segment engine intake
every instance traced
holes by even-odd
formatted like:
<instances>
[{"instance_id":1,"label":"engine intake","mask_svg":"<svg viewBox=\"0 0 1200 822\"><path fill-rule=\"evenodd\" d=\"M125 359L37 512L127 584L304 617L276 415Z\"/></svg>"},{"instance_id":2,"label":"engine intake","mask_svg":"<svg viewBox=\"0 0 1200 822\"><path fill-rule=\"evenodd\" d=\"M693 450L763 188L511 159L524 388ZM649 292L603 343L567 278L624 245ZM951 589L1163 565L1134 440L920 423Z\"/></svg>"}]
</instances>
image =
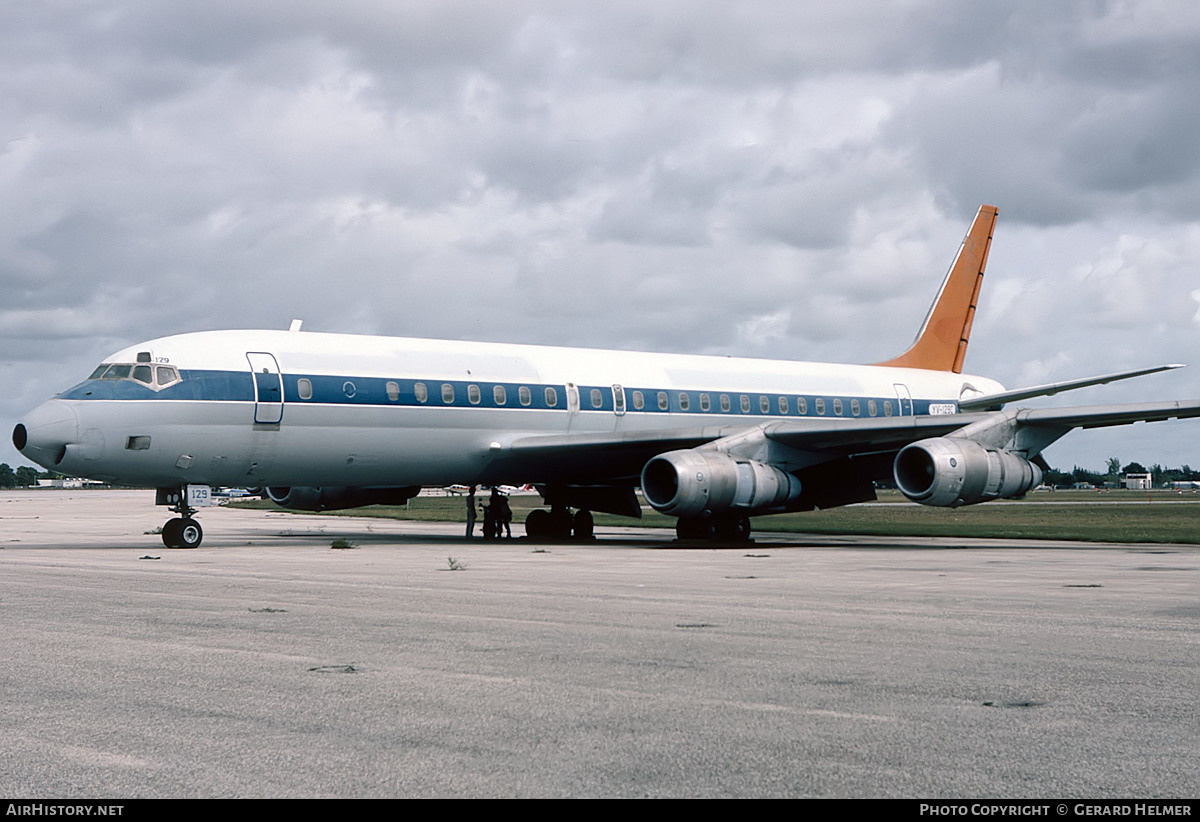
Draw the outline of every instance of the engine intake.
<instances>
[{"instance_id":1,"label":"engine intake","mask_svg":"<svg viewBox=\"0 0 1200 822\"><path fill-rule=\"evenodd\" d=\"M930 506L956 507L998 499L1006 499L1021 496L1042 482L1042 472L1040 468L1022 457L1007 451L990 449L972 440L949 438L930 438L913 443L902 449L895 458L893 472L897 486L910 500Z\"/></svg>"},{"instance_id":2,"label":"engine intake","mask_svg":"<svg viewBox=\"0 0 1200 822\"><path fill-rule=\"evenodd\" d=\"M678 450L656 456L644 466L641 477L642 492L650 505L660 512L677 517L696 517L706 511L717 513L733 510L749 513L783 510L786 503L799 497L801 488L799 480L787 473L769 465L749 460L740 460L718 451L692 450Z\"/></svg>"},{"instance_id":3,"label":"engine intake","mask_svg":"<svg viewBox=\"0 0 1200 822\"><path fill-rule=\"evenodd\" d=\"M264 489L265 495L278 505L288 509L311 511L338 510L373 505L402 505L420 492L420 486L390 487L351 487L268 487Z\"/></svg>"}]
</instances>

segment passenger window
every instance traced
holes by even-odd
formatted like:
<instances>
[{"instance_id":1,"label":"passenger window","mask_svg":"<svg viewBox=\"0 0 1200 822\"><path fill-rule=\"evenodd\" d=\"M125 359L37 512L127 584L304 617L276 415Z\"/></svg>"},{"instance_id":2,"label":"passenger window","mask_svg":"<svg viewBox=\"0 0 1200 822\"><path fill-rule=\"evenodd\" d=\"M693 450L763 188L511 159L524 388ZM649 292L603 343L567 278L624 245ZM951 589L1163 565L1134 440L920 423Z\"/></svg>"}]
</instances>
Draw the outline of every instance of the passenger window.
<instances>
[{"instance_id":1,"label":"passenger window","mask_svg":"<svg viewBox=\"0 0 1200 822\"><path fill-rule=\"evenodd\" d=\"M657 393L657 403L660 410L665 411L669 410L669 401L667 393L661 391Z\"/></svg>"},{"instance_id":2,"label":"passenger window","mask_svg":"<svg viewBox=\"0 0 1200 822\"><path fill-rule=\"evenodd\" d=\"M789 402L787 397L779 396L778 403L779 413L785 415L789 413Z\"/></svg>"},{"instance_id":3,"label":"passenger window","mask_svg":"<svg viewBox=\"0 0 1200 822\"><path fill-rule=\"evenodd\" d=\"M545 402L547 406L552 408L557 406L557 393L555 387L547 386L544 393L545 398Z\"/></svg>"},{"instance_id":4,"label":"passenger window","mask_svg":"<svg viewBox=\"0 0 1200 822\"><path fill-rule=\"evenodd\" d=\"M417 401L421 403L427 402L428 398L428 392L426 384L422 382L418 382L414 384L414 394Z\"/></svg>"},{"instance_id":5,"label":"passenger window","mask_svg":"<svg viewBox=\"0 0 1200 822\"><path fill-rule=\"evenodd\" d=\"M802 397L797 397L797 413L801 415L807 415L807 403L806 399Z\"/></svg>"},{"instance_id":6,"label":"passenger window","mask_svg":"<svg viewBox=\"0 0 1200 822\"><path fill-rule=\"evenodd\" d=\"M623 389L618 385L612 386L614 408L614 412L618 414L623 414L625 410L624 393Z\"/></svg>"},{"instance_id":7,"label":"passenger window","mask_svg":"<svg viewBox=\"0 0 1200 822\"><path fill-rule=\"evenodd\" d=\"M149 385L153 382L152 377L152 370L150 365L136 365L132 371L132 376L134 380Z\"/></svg>"},{"instance_id":8,"label":"passenger window","mask_svg":"<svg viewBox=\"0 0 1200 822\"><path fill-rule=\"evenodd\" d=\"M455 399L455 394L453 385L449 383L443 383L441 389L442 400L444 404L452 404Z\"/></svg>"},{"instance_id":9,"label":"passenger window","mask_svg":"<svg viewBox=\"0 0 1200 822\"><path fill-rule=\"evenodd\" d=\"M506 391L504 386L498 385L493 388L493 396L495 404L501 406L506 405Z\"/></svg>"},{"instance_id":10,"label":"passenger window","mask_svg":"<svg viewBox=\"0 0 1200 822\"><path fill-rule=\"evenodd\" d=\"M529 406L531 403L531 390L526 386L520 386L518 391L519 395L519 401L522 406Z\"/></svg>"},{"instance_id":11,"label":"passenger window","mask_svg":"<svg viewBox=\"0 0 1200 822\"><path fill-rule=\"evenodd\" d=\"M746 395L742 395L740 398L740 405L742 413L749 413L751 408L751 403L749 397Z\"/></svg>"},{"instance_id":12,"label":"passenger window","mask_svg":"<svg viewBox=\"0 0 1200 822\"><path fill-rule=\"evenodd\" d=\"M690 404L690 399L688 394L684 392L681 392L678 397L680 409L683 411L689 410Z\"/></svg>"},{"instance_id":13,"label":"passenger window","mask_svg":"<svg viewBox=\"0 0 1200 822\"><path fill-rule=\"evenodd\" d=\"M861 416L861 405L860 400L856 399L851 399L851 414L854 416Z\"/></svg>"},{"instance_id":14,"label":"passenger window","mask_svg":"<svg viewBox=\"0 0 1200 822\"><path fill-rule=\"evenodd\" d=\"M306 378L300 378L297 383L297 389L298 395L301 400L308 400L312 398L313 394L312 384L310 380Z\"/></svg>"},{"instance_id":15,"label":"passenger window","mask_svg":"<svg viewBox=\"0 0 1200 822\"><path fill-rule=\"evenodd\" d=\"M888 400L884 400L884 412L885 416L893 416L893 410L892 403Z\"/></svg>"},{"instance_id":16,"label":"passenger window","mask_svg":"<svg viewBox=\"0 0 1200 822\"><path fill-rule=\"evenodd\" d=\"M700 398L700 407L701 411L708 412L710 409L710 396L706 393L701 393Z\"/></svg>"},{"instance_id":17,"label":"passenger window","mask_svg":"<svg viewBox=\"0 0 1200 822\"><path fill-rule=\"evenodd\" d=\"M825 415L825 402L823 398L815 398L815 410L817 415Z\"/></svg>"},{"instance_id":18,"label":"passenger window","mask_svg":"<svg viewBox=\"0 0 1200 822\"><path fill-rule=\"evenodd\" d=\"M728 412L732 409L730 397L726 394L720 394L720 404L722 412Z\"/></svg>"},{"instance_id":19,"label":"passenger window","mask_svg":"<svg viewBox=\"0 0 1200 822\"><path fill-rule=\"evenodd\" d=\"M644 401L644 395L642 391L634 391L632 399L635 410L643 410L645 402Z\"/></svg>"},{"instance_id":20,"label":"passenger window","mask_svg":"<svg viewBox=\"0 0 1200 822\"><path fill-rule=\"evenodd\" d=\"M836 416L841 416L843 413L843 404L842 399L838 398L833 400L833 414Z\"/></svg>"},{"instance_id":21,"label":"passenger window","mask_svg":"<svg viewBox=\"0 0 1200 822\"><path fill-rule=\"evenodd\" d=\"M387 381L385 388L387 397L390 401L395 402L399 400L400 394L400 388L398 383L394 381ZM310 383L309 394L311 397L311 385Z\"/></svg>"},{"instance_id":22,"label":"passenger window","mask_svg":"<svg viewBox=\"0 0 1200 822\"><path fill-rule=\"evenodd\" d=\"M872 417L877 416L878 408L877 404L875 400L868 400L868 414Z\"/></svg>"},{"instance_id":23,"label":"passenger window","mask_svg":"<svg viewBox=\"0 0 1200 822\"><path fill-rule=\"evenodd\" d=\"M764 396L760 396L759 405L760 411L765 414L770 412L770 402L768 396L762 395Z\"/></svg>"},{"instance_id":24,"label":"passenger window","mask_svg":"<svg viewBox=\"0 0 1200 822\"><path fill-rule=\"evenodd\" d=\"M603 404L603 398L601 390L597 388L592 388L590 394L591 404L593 408L598 409L602 408Z\"/></svg>"},{"instance_id":25,"label":"passenger window","mask_svg":"<svg viewBox=\"0 0 1200 822\"><path fill-rule=\"evenodd\" d=\"M475 384L469 384L467 390L468 399L471 404L478 405L481 401L481 392L479 386Z\"/></svg>"}]
</instances>

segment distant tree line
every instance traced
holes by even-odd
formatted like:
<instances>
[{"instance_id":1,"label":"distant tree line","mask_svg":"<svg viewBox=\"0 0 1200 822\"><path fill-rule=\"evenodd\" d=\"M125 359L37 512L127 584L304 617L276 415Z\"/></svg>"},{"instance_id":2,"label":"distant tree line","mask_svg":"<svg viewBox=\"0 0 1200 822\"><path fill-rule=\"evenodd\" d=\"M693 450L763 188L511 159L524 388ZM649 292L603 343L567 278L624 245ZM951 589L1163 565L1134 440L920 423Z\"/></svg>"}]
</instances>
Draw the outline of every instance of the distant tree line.
<instances>
[{"instance_id":1,"label":"distant tree line","mask_svg":"<svg viewBox=\"0 0 1200 822\"><path fill-rule=\"evenodd\" d=\"M1200 481L1200 470L1195 470L1186 464L1176 468L1169 468L1156 464L1146 467L1135 461L1122 466L1119 458L1111 457L1106 462L1105 471L1099 473L1076 465L1070 472L1053 470L1044 473L1044 482L1049 485L1058 486L1068 486L1078 483L1086 483L1097 486L1112 485L1120 485L1122 477L1129 474L1150 474L1153 486L1160 487L1183 481Z\"/></svg>"},{"instance_id":2,"label":"distant tree line","mask_svg":"<svg viewBox=\"0 0 1200 822\"><path fill-rule=\"evenodd\" d=\"M28 487L36 485L39 478L44 479L58 476L51 472L40 472L29 466L20 466L15 470L6 463L0 463L0 488L9 489L20 487Z\"/></svg>"}]
</instances>

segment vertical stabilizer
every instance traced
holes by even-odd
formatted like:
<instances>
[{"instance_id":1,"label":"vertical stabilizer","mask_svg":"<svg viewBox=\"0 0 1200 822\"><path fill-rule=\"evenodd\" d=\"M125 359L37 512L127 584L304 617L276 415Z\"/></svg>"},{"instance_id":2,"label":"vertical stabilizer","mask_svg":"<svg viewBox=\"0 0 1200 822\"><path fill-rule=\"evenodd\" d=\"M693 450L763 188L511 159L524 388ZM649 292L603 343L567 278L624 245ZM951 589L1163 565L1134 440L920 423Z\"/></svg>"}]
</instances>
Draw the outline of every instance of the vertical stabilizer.
<instances>
[{"instance_id":1,"label":"vertical stabilizer","mask_svg":"<svg viewBox=\"0 0 1200 822\"><path fill-rule=\"evenodd\" d=\"M877 365L928 369L961 373L998 211L993 205L982 205L960 248L923 325L913 345L902 355Z\"/></svg>"}]
</instances>

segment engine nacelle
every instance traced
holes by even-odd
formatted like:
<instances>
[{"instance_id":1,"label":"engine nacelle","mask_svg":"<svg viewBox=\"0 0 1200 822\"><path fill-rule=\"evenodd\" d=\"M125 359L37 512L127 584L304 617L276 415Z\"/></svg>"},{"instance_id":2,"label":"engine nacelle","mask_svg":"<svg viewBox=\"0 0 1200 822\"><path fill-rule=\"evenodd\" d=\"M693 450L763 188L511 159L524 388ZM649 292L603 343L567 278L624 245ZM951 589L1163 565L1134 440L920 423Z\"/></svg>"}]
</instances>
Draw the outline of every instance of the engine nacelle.
<instances>
[{"instance_id":1,"label":"engine nacelle","mask_svg":"<svg viewBox=\"0 0 1200 822\"><path fill-rule=\"evenodd\" d=\"M930 438L913 443L902 449L895 458L893 472L897 486L910 500L930 506L952 507L1020 496L1041 483L1043 474L1040 468L1022 457L1007 451L990 449L972 440L949 438Z\"/></svg>"},{"instance_id":2,"label":"engine nacelle","mask_svg":"<svg viewBox=\"0 0 1200 822\"><path fill-rule=\"evenodd\" d=\"M348 509L370 505L402 505L420 492L420 486L402 487L352 487L268 487L264 489L265 495L274 502L282 507L295 510L316 511Z\"/></svg>"},{"instance_id":3,"label":"engine nacelle","mask_svg":"<svg viewBox=\"0 0 1200 822\"><path fill-rule=\"evenodd\" d=\"M749 513L782 510L786 503L800 496L801 488L799 480L787 473L764 463L732 457L722 452L707 450L678 450L656 456L644 466L641 476L642 491L649 504L662 513L683 518L700 516L705 511L717 513L733 510Z\"/></svg>"}]
</instances>

